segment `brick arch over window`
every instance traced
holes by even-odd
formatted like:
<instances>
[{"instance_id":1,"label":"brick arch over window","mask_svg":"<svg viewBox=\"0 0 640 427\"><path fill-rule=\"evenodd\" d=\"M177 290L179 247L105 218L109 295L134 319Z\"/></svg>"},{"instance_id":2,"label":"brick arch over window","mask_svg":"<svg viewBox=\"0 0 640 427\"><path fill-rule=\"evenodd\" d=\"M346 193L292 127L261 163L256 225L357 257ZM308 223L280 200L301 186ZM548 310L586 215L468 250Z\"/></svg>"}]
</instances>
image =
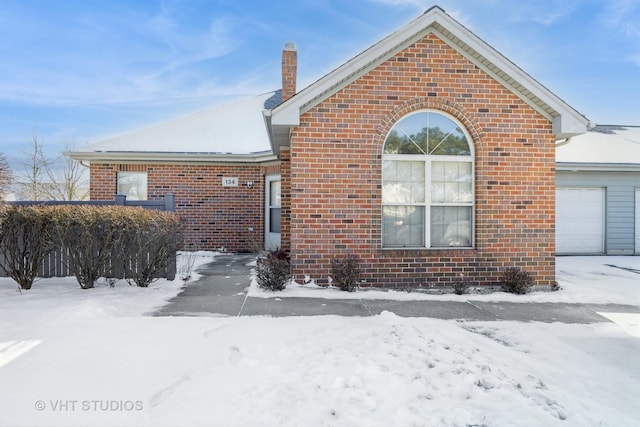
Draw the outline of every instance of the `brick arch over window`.
<instances>
[{"instance_id":1,"label":"brick arch over window","mask_svg":"<svg viewBox=\"0 0 640 427\"><path fill-rule=\"evenodd\" d=\"M448 113L459 121L465 127L471 138L476 154L482 147L483 138L479 126L468 111L462 106L456 102L439 98L422 97L415 98L402 102L389 112L378 127L375 145L379 152L381 153L386 137L396 123L409 114L416 111L429 109L442 111Z\"/></svg>"}]
</instances>

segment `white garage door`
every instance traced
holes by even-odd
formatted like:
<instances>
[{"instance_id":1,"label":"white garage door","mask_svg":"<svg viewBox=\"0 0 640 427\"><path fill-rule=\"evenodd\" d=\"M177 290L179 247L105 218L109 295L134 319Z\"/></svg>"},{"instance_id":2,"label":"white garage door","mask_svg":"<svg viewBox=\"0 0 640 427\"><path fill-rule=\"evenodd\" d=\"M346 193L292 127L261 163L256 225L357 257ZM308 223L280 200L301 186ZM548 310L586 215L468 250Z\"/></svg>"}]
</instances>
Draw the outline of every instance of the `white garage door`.
<instances>
[{"instance_id":1,"label":"white garage door","mask_svg":"<svg viewBox=\"0 0 640 427\"><path fill-rule=\"evenodd\" d=\"M635 195L635 249L636 253L640 254L640 188L637 188Z\"/></svg>"},{"instance_id":2,"label":"white garage door","mask_svg":"<svg viewBox=\"0 0 640 427\"><path fill-rule=\"evenodd\" d=\"M604 188L557 188L556 193L556 253L603 253L604 249Z\"/></svg>"}]
</instances>

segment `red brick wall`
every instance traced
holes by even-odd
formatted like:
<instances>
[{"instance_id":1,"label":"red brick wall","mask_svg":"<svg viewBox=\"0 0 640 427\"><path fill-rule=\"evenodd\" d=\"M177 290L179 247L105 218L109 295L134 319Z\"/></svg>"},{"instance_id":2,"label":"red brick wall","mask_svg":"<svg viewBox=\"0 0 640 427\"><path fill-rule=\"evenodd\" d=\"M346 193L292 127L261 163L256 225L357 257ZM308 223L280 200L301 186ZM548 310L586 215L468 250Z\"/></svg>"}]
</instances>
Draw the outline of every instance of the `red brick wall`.
<instances>
[{"instance_id":1,"label":"red brick wall","mask_svg":"<svg viewBox=\"0 0 640 427\"><path fill-rule=\"evenodd\" d=\"M281 149L280 157L281 183L281 249L287 252L291 250L291 186L290 159L290 153L289 149Z\"/></svg>"},{"instance_id":2,"label":"red brick wall","mask_svg":"<svg viewBox=\"0 0 640 427\"><path fill-rule=\"evenodd\" d=\"M288 43L285 47L282 53L282 101L285 101L295 95L296 91L297 67L297 50L294 44Z\"/></svg>"},{"instance_id":3,"label":"red brick wall","mask_svg":"<svg viewBox=\"0 0 640 427\"><path fill-rule=\"evenodd\" d=\"M117 171L146 171L148 175L148 199L159 199L168 193L174 193L176 200L176 210L180 217L184 227L182 249L189 250L217 250L224 247L229 251L255 251L263 245L264 239L263 219L264 215L264 175L267 170L271 173L278 173L278 166L242 165L166 164L127 165L109 164L91 164L90 194L91 200L112 200L116 191ZM239 187L222 187L221 181L223 176L239 178ZM247 181L253 181L252 189L247 187Z\"/></svg>"},{"instance_id":4,"label":"red brick wall","mask_svg":"<svg viewBox=\"0 0 640 427\"><path fill-rule=\"evenodd\" d=\"M432 34L416 43L304 114L300 125L292 134L290 170L291 178L290 225L282 228L289 231L293 274L298 280L307 273L322 285L330 274L330 259L349 253L357 253L361 257L364 285L394 287L447 285L461 273L478 284L495 284L503 267L517 266L533 274L538 284L549 285L555 281L554 240L555 185L554 180L554 139L549 121ZM386 135L397 121L410 112L427 108L446 112L462 122L473 139L475 154L475 248L455 250L383 250L381 246L381 152Z\"/></svg>"}]
</instances>

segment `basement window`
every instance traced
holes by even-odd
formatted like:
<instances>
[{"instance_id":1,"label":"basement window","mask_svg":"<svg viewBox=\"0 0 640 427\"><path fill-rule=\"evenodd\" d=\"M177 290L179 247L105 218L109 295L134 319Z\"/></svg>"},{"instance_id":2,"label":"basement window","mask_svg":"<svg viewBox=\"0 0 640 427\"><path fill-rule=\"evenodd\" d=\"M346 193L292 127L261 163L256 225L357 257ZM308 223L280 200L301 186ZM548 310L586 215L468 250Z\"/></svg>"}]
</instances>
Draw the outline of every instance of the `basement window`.
<instances>
[{"instance_id":1,"label":"basement window","mask_svg":"<svg viewBox=\"0 0 640 427\"><path fill-rule=\"evenodd\" d=\"M126 196L128 200L147 200L147 172L118 172L117 177L117 193Z\"/></svg>"},{"instance_id":2,"label":"basement window","mask_svg":"<svg viewBox=\"0 0 640 427\"><path fill-rule=\"evenodd\" d=\"M430 248L473 247L474 174L474 162L471 141L463 127L452 118L440 112L430 111L419 111L406 116L395 124L386 138L383 151L382 222L382 243L384 248Z\"/></svg>"}]
</instances>

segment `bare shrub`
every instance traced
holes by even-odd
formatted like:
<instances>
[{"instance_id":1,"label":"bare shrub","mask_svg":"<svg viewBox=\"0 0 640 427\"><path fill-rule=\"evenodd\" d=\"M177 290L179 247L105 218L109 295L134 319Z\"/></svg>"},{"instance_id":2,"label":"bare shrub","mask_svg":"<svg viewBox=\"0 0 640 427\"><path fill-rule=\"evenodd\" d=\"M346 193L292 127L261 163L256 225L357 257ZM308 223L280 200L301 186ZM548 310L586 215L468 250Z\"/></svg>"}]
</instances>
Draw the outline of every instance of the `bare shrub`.
<instances>
[{"instance_id":1,"label":"bare shrub","mask_svg":"<svg viewBox=\"0 0 640 427\"><path fill-rule=\"evenodd\" d=\"M179 261L177 267L177 274L180 280L186 281L190 280L193 274L194 265L197 258L196 253L192 252L180 252Z\"/></svg>"},{"instance_id":2,"label":"bare shrub","mask_svg":"<svg viewBox=\"0 0 640 427\"><path fill-rule=\"evenodd\" d=\"M357 288L360 277L359 259L356 255L350 254L343 258L333 258L331 262L333 279L338 282L341 290L349 292L354 292Z\"/></svg>"},{"instance_id":3,"label":"bare shrub","mask_svg":"<svg viewBox=\"0 0 640 427\"><path fill-rule=\"evenodd\" d=\"M286 252L280 249L267 251L266 256L262 256L257 259L256 270L256 279L259 287L266 290L277 291L285 289L287 283L290 278L290 264Z\"/></svg>"},{"instance_id":4,"label":"bare shrub","mask_svg":"<svg viewBox=\"0 0 640 427\"><path fill-rule=\"evenodd\" d=\"M453 286L453 290L456 295L463 295L468 293L469 291L470 284L468 279L461 273L459 277L454 281Z\"/></svg>"},{"instance_id":5,"label":"bare shrub","mask_svg":"<svg viewBox=\"0 0 640 427\"><path fill-rule=\"evenodd\" d=\"M51 229L51 221L46 208L39 206L1 206L0 211L0 255L4 260L0 265L9 277L18 283L21 289L30 289L40 271L44 259L53 248Z\"/></svg>"},{"instance_id":6,"label":"bare shrub","mask_svg":"<svg viewBox=\"0 0 640 427\"><path fill-rule=\"evenodd\" d=\"M93 288L96 280L104 274L110 263L113 248L118 246L122 235L121 230L125 229L130 221L132 208L119 206L103 206L81 205L79 206L60 206L50 207L52 217L58 237L62 245L68 251L69 267L82 289Z\"/></svg>"},{"instance_id":7,"label":"bare shrub","mask_svg":"<svg viewBox=\"0 0 640 427\"><path fill-rule=\"evenodd\" d=\"M128 224L122 231L119 244L123 247L124 259L124 272L125 278L129 284L135 283L138 287L147 287L154 281L161 277L161 273L166 269L171 258L176 258L176 242L179 223L177 216L171 212L153 211L140 208L132 208Z\"/></svg>"},{"instance_id":8,"label":"bare shrub","mask_svg":"<svg viewBox=\"0 0 640 427\"><path fill-rule=\"evenodd\" d=\"M533 278L531 274L516 267L509 267L503 271L501 279L501 286L504 291L515 294L525 294L529 292L534 283Z\"/></svg>"},{"instance_id":9,"label":"bare shrub","mask_svg":"<svg viewBox=\"0 0 640 427\"><path fill-rule=\"evenodd\" d=\"M115 285L120 279L118 278L111 277L107 278L104 278L105 283L110 287L115 287Z\"/></svg>"}]
</instances>

